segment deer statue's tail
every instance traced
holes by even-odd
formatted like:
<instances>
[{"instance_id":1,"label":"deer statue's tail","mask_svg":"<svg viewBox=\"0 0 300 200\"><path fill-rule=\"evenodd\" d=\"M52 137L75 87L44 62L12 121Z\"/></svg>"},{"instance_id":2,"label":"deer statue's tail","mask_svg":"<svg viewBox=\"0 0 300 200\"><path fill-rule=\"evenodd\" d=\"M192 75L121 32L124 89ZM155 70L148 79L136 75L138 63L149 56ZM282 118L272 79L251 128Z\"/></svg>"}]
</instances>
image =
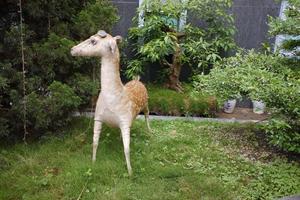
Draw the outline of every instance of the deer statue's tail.
<instances>
[{"instance_id":1,"label":"deer statue's tail","mask_svg":"<svg viewBox=\"0 0 300 200\"><path fill-rule=\"evenodd\" d=\"M140 77L141 76L137 75L132 79L135 80L140 81Z\"/></svg>"}]
</instances>

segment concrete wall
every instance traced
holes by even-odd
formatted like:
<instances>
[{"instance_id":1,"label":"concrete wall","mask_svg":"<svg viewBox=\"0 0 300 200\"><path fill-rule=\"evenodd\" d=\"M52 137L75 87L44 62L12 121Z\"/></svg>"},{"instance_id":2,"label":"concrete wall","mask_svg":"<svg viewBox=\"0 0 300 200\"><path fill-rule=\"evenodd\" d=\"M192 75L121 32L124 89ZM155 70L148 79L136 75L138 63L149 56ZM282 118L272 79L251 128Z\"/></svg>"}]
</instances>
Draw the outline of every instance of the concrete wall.
<instances>
[{"instance_id":1,"label":"concrete wall","mask_svg":"<svg viewBox=\"0 0 300 200\"><path fill-rule=\"evenodd\" d=\"M237 44L241 47L249 49L254 48L260 48L262 42L270 41L274 43L274 38L270 38L267 34L268 30L267 21L267 16L279 16L280 4L274 2L274 0L234 0L232 11L235 16L235 23L237 30L235 38ZM128 28L132 25L132 19L135 14L139 4L139 0L112 0L113 3L118 9L120 17L120 20L113 30L113 34L119 34L126 38L128 32Z\"/></svg>"}]
</instances>

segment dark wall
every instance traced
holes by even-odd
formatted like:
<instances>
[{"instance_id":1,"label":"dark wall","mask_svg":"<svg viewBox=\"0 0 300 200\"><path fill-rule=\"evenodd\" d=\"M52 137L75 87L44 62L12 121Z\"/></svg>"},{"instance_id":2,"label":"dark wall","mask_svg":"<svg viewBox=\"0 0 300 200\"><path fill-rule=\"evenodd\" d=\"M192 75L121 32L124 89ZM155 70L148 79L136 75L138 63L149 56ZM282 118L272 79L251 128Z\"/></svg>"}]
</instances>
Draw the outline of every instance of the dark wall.
<instances>
[{"instance_id":1,"label":"dark wall","mask_svg":"<svg viewBox=\"0 0 300 200\"><path fill-rule=\"evenodd\" d=\"M235 36L235 40L239 46L247 49L256 48L260 48L262 42L274 42L274 38L269 38L268 34L268 24L267 26L268 19L268 15L273 16L279 16L280 4L274 2L274 0L233 0L234 2L232 10L235 17L235 23L237 30L237 32Z\"/></svg>"},{"instance_id":2,"label":"dark wall","mask_svg":"<svg viewBox=\"0 0 300 200\"><path fill-rule=\"evenodd\" d=\"M260 48L262 42L270 41L274 43L274 38L269 38L268 33L267 35L268 30L267 19L268 15L273 16L279 16L280 5L273 0L233 0L234 4L231 12L235 15L235 23L237 30L235 38L237 44L241 47L249 49L254 48ZM139 4L139 0L112 0L113 3L118 9L120 17L120 20L113 30L113 34L119 34L126 38L128 32L128 28L132 25L132 19L135 14Z\"/></svg>"},{"instance_id":3,"label":"dark wall","mask_svg":"<svg viewBox=\"0 0 300 200\"><path fill-rule=\"evenodd\" d=\"M139 5L139 0L112 0L112 2L118 9L118 13L120 17L120 19L119 21L113 29L113 34L116 34L121 35L124 37L126 37L128 33L128 29L131 27L132 23L132 19L136 14L137 9Z\"/></svg>"}]
</instances>

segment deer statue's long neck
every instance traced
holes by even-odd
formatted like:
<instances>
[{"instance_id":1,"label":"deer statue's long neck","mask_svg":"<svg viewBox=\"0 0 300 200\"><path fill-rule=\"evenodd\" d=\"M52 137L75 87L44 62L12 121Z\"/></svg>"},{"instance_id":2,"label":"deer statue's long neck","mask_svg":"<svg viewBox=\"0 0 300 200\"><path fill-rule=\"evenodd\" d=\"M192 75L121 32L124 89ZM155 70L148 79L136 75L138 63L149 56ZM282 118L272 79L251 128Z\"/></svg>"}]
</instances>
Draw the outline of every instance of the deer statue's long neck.
<instances>
[{"instance_id":1,"label":"deer statue's long neck","mask_svg":"<svg viewBox=\"0 0 300 200\"><path fill-rule=\"evenodd\" d=\"M123 85L121 81L120 75L119 58L119 54L118 50L116 51L114 55L106 56L102 57L101 64L101 91L108 94L110 93L114 93L115 94L119 92L122 92L123 88Z\"/></svg>"}]
</instances>

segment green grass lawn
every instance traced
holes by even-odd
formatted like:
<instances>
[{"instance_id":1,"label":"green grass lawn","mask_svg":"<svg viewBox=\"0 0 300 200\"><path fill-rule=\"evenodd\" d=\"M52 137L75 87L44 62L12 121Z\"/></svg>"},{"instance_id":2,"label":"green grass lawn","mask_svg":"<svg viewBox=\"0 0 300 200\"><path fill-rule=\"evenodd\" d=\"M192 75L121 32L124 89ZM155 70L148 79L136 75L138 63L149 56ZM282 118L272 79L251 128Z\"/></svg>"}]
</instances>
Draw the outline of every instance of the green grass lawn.
<instances>
[{"instance_id":1,"label":"green grass lawn","mask_svg":"<svg viewBox=\"0 0 300 200\"><path fill-rule=\"evenodd\" d=\"M77 199L82 191L81 199L101 199L105 200L114 199L118 200L129 199L157 199L166 200L199 199L203 200L262 199L270 199L287 195L300 193L300 172L299 163L287 162L285 158L280 158L261 148L254 134L255 129L254 125L226 124L206 122L166 121L151 121L153 132L149 134L143 121L137 120L132 128L131 157L134 176L128 178L123 152L122 142L118 130L104 127L100 140L96 164L92 165L91 160L91 152L92 130L91 126L85 134L90 119L78 118L73 121L73 126L68 128L61 136L51 136L42 138L40 142L28 145L21 144L0 149L0 199L6 200L19 199L52 199Z\"/></svg>"}]
</instances>

